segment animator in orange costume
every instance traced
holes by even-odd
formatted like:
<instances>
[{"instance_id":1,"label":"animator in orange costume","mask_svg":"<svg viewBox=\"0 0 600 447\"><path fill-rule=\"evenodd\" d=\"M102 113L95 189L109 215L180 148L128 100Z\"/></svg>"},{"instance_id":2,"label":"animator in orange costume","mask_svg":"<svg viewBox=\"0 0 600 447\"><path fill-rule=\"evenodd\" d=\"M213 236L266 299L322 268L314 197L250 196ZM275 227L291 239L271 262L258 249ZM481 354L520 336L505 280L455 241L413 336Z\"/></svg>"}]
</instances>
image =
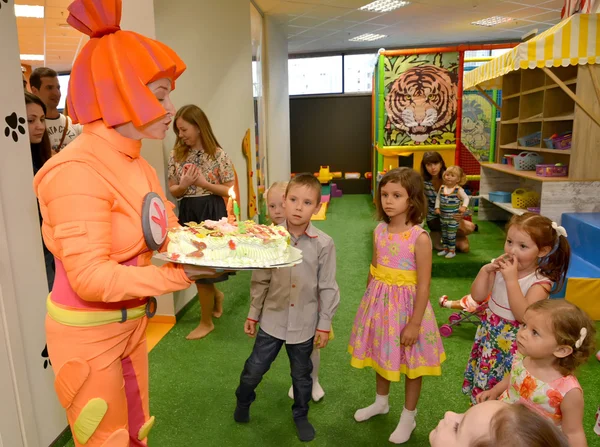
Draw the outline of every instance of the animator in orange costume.
<instances>
[{"instance_id":1,"label":"animator in orange costume","mask_svg":"<svg viewBox=\"0 0 600 447\"><path fill-rule=\"evenodd\" d=\"M148 359L145 333L148 317L153 315L157 295L188 288L198 277L215 275L213 271L172 264L156 267L151 264L152 251L164 246L168 226L178 225L172 205L167 202L154 169L140 156L142 138L163 139L175 112L168 95L185 66L178 56L165 45L135 33L120 30L121 0L75 0L69 7L68 24L91 37L75 61L70 79L68 105L73 122L85 124L83 133L64 150L47 162L35 177L34 186L41 207L44 241L56 258L56 279L47 303L46 333L49 354L56 377L55 386L58 397L66 411L76 445L114 447L143 446L155 419L149 415L148 386Z\"/></svg>"}]
</instances>

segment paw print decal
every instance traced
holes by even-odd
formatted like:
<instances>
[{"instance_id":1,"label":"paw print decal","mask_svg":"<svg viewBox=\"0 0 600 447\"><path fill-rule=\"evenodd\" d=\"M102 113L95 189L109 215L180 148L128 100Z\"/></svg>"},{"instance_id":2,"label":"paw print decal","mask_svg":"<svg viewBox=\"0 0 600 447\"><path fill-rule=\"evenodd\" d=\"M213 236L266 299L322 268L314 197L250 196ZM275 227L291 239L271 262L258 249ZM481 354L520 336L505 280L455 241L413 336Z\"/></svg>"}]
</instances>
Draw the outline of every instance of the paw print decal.
<instances>
[{"instance_id":1,"label":"paw print decal","mask_svg":"<svg viewBox=\"0 0 600 447\"><path fill-rule=\"evenodd\" d=\"M44 358L44 362L43 365L44 369L47 369L49 365L50 367L51 365L51 360L50 362L47 346L46 344L41 354L42 358Z\"/></svg>"},{"instance_id":2,"label":"paw print decal","mask_svg":"<svg viewBox=\"0 0 600 447\"><path fill-rule=\"evenodd\" d=\"M25 135L25 129L23 126L26 121L23 117L18 117L14 111L11 115L5 117L5 121L7 125L4 132L6 137L12 136L13 141L18 143L18 135L17 130L20 134Z\"/></svg>"}]
</instances>

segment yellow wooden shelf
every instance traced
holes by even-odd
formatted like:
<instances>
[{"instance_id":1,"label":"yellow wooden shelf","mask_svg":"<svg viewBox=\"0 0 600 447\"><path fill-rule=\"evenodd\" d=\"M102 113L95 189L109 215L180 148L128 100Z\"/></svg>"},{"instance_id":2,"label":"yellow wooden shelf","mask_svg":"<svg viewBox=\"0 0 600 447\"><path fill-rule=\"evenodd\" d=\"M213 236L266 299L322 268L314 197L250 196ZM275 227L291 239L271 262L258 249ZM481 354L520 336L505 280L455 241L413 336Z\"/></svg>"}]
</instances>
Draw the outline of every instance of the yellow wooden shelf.
<instances>
[{"instance_id":1,"label":"yellow wooden shelf","mask_svg":"<svg viewBox=\"0 0 600 447\"><path fill-rule=\"evenodd\" d=\"M521 96L521 92L520 92L513 94L504 96L502 97L502 101L504 101L520 97Z\"/></svg>"},{"instance_id":2,"label":"yellow wooden shelf","mask_svg":"<svg viewBox=\"0 0 600 447\"><path fill-rule=\"evenodd\" d=\"M541 113L539 113L537 114L527 118L520 119L520 123L540 122L544 121L543 114Z\"/></svg>"},{"instance_id":3,"label":"yellow wooden shelf","mask_svg":"<svg viewBox=\"0 0 600 447\"><path fill-rule=\"evenodd\" d=\"M535 171L520 171L516 170L513 166L509 165L494 163L482 163L481 166L483 168L490 169L512 175L520 177L534 180L542 182L560 182L573 181L567 177L542 177L536 175Z\"/></svg>"},{"instance_id":4,"label":"yellow wooden shelf","mask_svg":"<svg viewBox=\"0 0 600 447\"><path fill-rule=\"evenodd\" d=\"M502 121L501 120L501 124L518 124L519 122L519 117L508 120Z\"/></svg>"},{"instance_id":5,"label":"yellow wooden shelf","mask_svg":"<svg viewBox=\"0 0 600 447\"><path fill-rule=\"evenodd\" d=\"M577 83L577 79L575 78L572 79L564 81L565 85L573 85ZM559 88L558 84L556 84L552 83L545 86L546 90L547 89Z\"/></svg>"},{"instance_id":6,"label":"yellow wooden shelf","mask_svg":"<svg viewBox=\"0 0 600 447\"><path fill-rule=\"evenodd\" d=\"M542 86L540 87L539 87L531 89L524 91L521 92L520 95L523 96L535 93L544 91L546 88L546 86Z\"/></svg>"},{"instance_id":7,"label":"yellow wooden shelf","mask_svg":"<svg viewBox=\"0 0 600 447\"><path fill-rule=\"evenodd\" d=\"M513 150L517 150L537 152L551 153L555 154L564 155L571 155L571 150L562 150L533 147L520 146L516 143L513 143L505 145L498 146L502 149Z\"/></svg>"},{"instance_id":8,"label":"yellow wooden shelf","mask_svg":"<svg viewBox=\"0 0 600 447\"><path fill-rule=\"evenodd\" d=\"M505 203L497 202L490 200L489 195L490 194L483 194L479 196L479 197L484 199L489 202L515 215L521 215L528 211L524 209L519 209L512 207L511 203Z\"/></svg>"},{"instance_id":9,"label":"yellow wooden shelf","mask_svg":"<svg viewBox=\"0 0 600 447\"><path fill-rule=\"evenodd\" d=\"M570 114L565 114L549 117L544 117L543 120L544 122L557 121L569 121L574 120L574 113L568 113Z\"/></svg>"}]
</instances>

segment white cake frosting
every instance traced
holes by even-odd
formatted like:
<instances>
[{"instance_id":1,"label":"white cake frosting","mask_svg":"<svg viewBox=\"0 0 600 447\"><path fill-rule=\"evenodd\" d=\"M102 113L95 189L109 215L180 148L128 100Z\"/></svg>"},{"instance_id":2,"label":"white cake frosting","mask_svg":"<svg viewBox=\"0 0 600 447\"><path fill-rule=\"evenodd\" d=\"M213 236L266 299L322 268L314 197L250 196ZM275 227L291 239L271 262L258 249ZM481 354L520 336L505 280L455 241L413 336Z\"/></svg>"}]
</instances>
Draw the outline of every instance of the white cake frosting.
<instances>
[{"instance_id":1,"label":"white cake frosting","mask_svg":"<svg viewBox=\"0 0 600 447\"><path fill-rule=\"evenodd\" d=\"M252 221L231 224L224 218L219 221L206 221L199 224L189 223L185 227L169 230L169 243L167 249L169 256L184 262L197 263L214 266L249 267L266 267L273 265L285 263L288 257L288 251L290 236L285 227L260 225Z\"/></svg>"}]
</instances>

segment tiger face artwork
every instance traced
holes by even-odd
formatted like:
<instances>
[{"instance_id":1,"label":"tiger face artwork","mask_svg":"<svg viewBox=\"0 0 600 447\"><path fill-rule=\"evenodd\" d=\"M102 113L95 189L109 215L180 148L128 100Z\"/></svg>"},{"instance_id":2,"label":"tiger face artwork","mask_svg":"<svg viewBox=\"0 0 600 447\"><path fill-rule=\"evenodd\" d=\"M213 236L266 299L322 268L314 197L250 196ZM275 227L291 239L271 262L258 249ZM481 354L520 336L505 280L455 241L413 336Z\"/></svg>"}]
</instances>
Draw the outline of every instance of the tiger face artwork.
<instances>
[{"instance_id":1,"label":"tiger face artwork","mask_svg":"<svg viewBox=\"0 0 600 447\"><path fill-rule=\"evenodd\" d=\"M407 70L394 81L385 101L385 105L388 117L392 125L408 134L414 142L422 143L427 140L432 131L443 128L456 119L457 107L457 86L449 70L433 65L422 65Z\"/></svg>"}]
</instances>

